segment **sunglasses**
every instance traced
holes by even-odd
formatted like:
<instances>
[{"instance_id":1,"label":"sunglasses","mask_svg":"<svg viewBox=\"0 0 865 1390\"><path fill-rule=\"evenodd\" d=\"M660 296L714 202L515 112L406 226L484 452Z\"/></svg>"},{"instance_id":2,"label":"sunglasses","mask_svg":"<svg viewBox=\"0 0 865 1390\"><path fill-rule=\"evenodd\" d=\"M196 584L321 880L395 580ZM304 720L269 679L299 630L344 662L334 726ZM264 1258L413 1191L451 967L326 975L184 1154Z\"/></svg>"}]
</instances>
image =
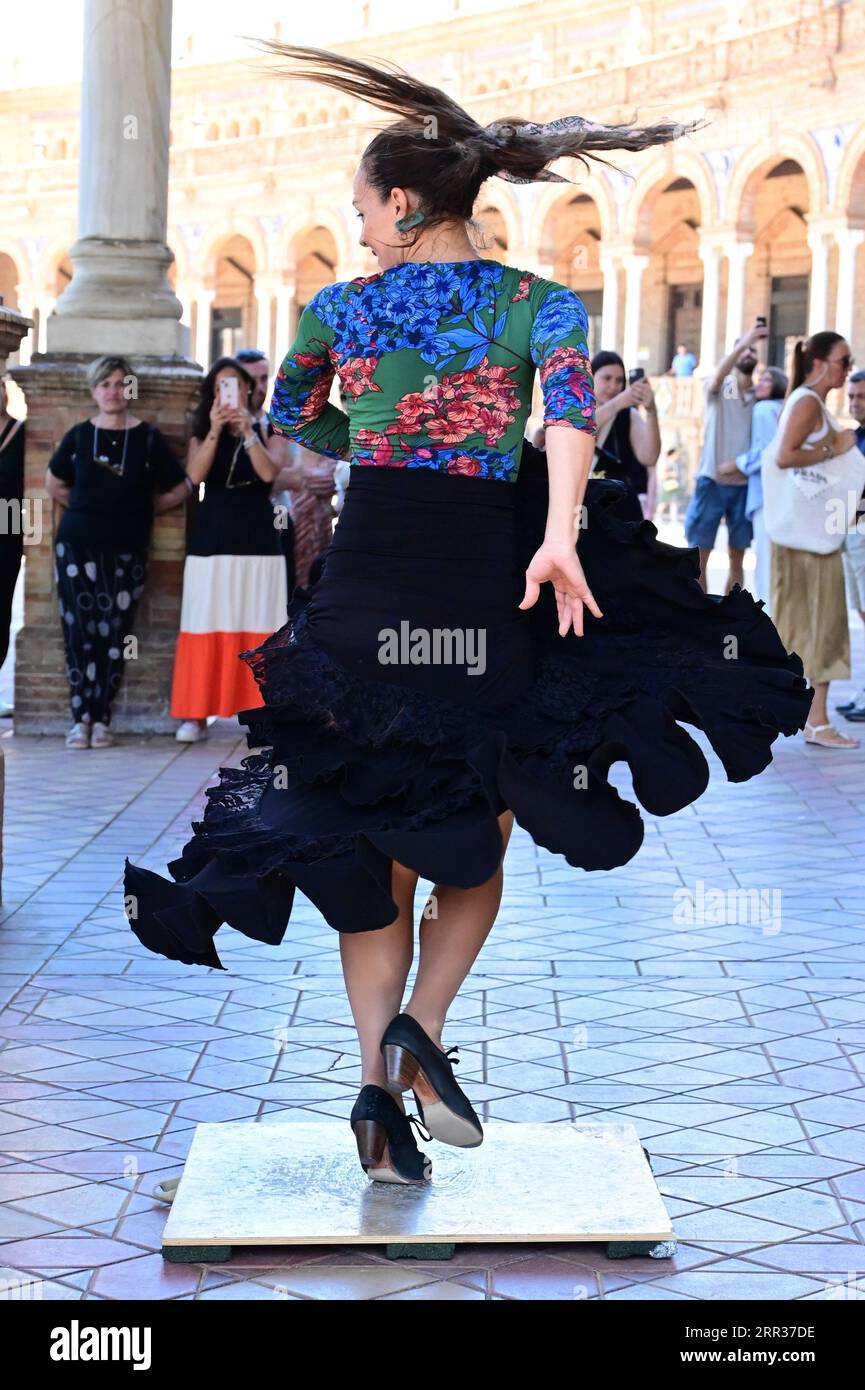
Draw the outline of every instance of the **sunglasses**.
<instances>
[{"instance_id":1,"label":"sunglasses","mask_svg":"<svg viewBox=\"0 0 865 1390\"><path fill-rule=\"evenodd\" d=\"M840 366L846 370L852 367L855 363L854 357L850 354L846 354L833 360L834 364Z\"/></svg>"}]
</instances>

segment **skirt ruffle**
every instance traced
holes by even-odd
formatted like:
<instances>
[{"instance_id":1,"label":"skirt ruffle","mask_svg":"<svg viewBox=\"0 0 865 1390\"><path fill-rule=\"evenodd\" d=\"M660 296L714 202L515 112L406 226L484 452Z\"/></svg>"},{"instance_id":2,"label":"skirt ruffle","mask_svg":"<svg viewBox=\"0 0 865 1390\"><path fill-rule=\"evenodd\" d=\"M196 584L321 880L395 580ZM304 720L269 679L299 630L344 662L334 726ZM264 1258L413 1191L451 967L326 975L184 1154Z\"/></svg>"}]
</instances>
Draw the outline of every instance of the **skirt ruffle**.
<instances>
[{"instance_id":1,"label":"skirt ruffle","mask_svg":"<svg viewBox=\"0 0 865 1390\"><path fill-rule=\"evenodd\" d=\"M468 888L487 882L500 863L502 848L498 817L507 807L537 843L581 870L610 870L629 861L641 847L644 826L639 810L608 782L611 764L627 761L638 801L651 815L668 816L695 801L707 787L710 768L683 722L703 731L731 782L745 781L768 766L774 739L802 729L812 700L798 656L785 650L762 605L739 587L723 599L704 594L698 583L698 551L665 545L621 484L590 481L578 553L604 618L587 617L585 637L558 637L554 597L548 584L530 613L535 677L524 693L502 705L463 705L397 682L363 678L322 650L307 630L313 589L295 589L286 625L245 656L265 704L239 714L252 752L238 768L222 768L192 838L168 868L174 882L126 862L125 893L131 928L146 947L173 960L222 968L212 938L223 923L260 942L280 943L299 888L338 932L375 930L394 921L399 910L390 893L393 859L435 883ZM524 566L541 540L546 506L546 482L535 467L520 480L520 563Z\"/></svg>"}]
</instances>

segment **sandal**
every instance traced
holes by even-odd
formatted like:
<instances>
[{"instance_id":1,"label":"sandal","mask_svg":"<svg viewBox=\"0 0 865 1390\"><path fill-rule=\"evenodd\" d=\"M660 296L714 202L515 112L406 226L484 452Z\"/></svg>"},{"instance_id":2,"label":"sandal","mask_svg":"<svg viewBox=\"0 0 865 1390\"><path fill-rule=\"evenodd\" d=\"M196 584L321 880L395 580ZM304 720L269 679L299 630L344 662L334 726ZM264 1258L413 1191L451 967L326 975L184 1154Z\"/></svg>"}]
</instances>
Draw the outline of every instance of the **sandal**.
<instances>
[{"instance_id":1,"label":"sandal","mask_svg":"<svg viewBox=\"0 0 865 1390\"><path fill-rule=\"evenodd\" d=\"M822 747L848 749L860 747L860 740L843 735L830 723L815 725L806 722L804 729L804 737L806 743Z\"/></svg>"},{"instance_id":2,"label":"sandal","mask_svg":"<svg viewBox=\"0 0 865 1390\"><path fill-rule=\"evenodd\" d=\"M151 1195L158 1200L168 1203L172 1202L181 1180L180 1177L176 1177L160 1181L152 1190Z\"/></svg>"}]
</instances>

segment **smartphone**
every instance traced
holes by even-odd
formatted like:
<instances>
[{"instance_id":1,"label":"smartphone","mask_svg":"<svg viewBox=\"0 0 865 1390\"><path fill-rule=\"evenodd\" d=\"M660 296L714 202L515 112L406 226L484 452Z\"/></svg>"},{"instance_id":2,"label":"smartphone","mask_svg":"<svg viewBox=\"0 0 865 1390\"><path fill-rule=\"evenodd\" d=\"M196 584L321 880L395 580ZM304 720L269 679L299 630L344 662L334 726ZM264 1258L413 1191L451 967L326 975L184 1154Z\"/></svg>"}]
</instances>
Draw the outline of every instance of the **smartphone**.
<instances>
[{"instance_id":1,"label":"smartphone","mask_svg":"<svg viewBox=\"0 0 865 1390\"><path fill-rule=\"evenodd\" d=\"M756 316L756 326L765 328L767 325L767 321L765 316Z\"/></svg>"},{"instance_id":2,"label":"smartphone","mask_svg":"<svg viewBox=\"0 0 865 1390\"><path fill-rule=\"evenodd\" d=\"M220 405L231 408L237 408L239 400L238 391L238 379L234 376L229 377L222 377L219 381L219 399Z\"/></svg>"},{"instance_id":3,"label":"smartphone","mask_svg":"<svg viewBox=\"0 0 865 1390\"><path fill-rule=\"evenodd\" d=\"M639 367L630 370L628 376L629 383L632 384L645 378L645 373L644 369Z\"/></svg>"}]
</instances>

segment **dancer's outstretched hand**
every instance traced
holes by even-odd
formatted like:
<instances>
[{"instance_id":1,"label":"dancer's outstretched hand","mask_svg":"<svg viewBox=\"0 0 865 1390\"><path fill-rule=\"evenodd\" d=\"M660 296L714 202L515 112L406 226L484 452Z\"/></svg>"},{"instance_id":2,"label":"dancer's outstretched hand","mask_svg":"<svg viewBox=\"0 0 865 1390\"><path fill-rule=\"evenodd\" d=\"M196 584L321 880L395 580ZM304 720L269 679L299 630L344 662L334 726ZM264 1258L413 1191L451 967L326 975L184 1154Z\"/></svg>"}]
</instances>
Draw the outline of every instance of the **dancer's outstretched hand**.
<instances>
[{"instance_id":1,"label":"dancer's outstretched hand","mask_svg":"<svg viewBox=\"0 0 865 1390\"><path fill-rule=\"evenodd\" d=\"M544 543L535 553L526 571L526 592L518 607L525 609L532 607L539 597L541 582L552 582L555 591L559 622L558 633L564 637L572 628L576 635L583 636L583 609L585 605L596 618L603 615L587 584L582 567L573 546L558 546Z\"/></svg>"}]
</instances>

